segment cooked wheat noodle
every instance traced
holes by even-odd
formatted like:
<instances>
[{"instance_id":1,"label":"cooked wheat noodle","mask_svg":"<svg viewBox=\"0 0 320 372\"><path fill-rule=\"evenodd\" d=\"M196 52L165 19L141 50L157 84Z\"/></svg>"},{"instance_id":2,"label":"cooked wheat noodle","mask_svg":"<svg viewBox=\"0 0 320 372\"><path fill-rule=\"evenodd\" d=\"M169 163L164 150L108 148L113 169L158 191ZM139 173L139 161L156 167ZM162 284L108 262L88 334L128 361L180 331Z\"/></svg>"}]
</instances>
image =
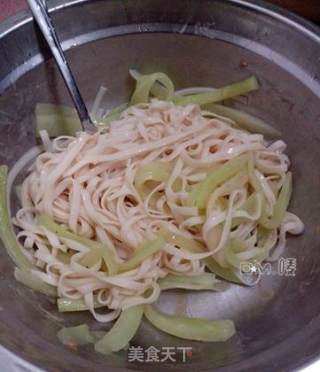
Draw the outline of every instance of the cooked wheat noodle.
<instances>
[{"instance_id":1,"label":"cooked wheat noodle","mask_svg":"<svg viewBox=\"0 0 320 372\"><path fill-rule=\"evenodd\" d=\"M281 140L269 145L261 135L252 134L232 127L229 120L201 111L198 105L179 106L154 99L148 104L142 104L131 107L122 113L120 119L112 122L107 129L94 134L80 133L75 137L60 137L50 142L43 132L42 137L47 151L38 156L22 186L22 208L17 212L14 222L22 231L17 235L25 254L35 267L34 273L42 280L56 287L60 297L83 300L95 318L103 323L117 318L120 310L134 305L155 302L161 293L157 281L170 273L178 275L199 275L205 271L204 257L214 256L220 263L225 260L225 247L230 239L240 239L247 249L238 256L245 260L255 257L263 245L272 260L278 258L285 246L287 232L295 234L302 232L303 224L295 215L287 212L279 228L275 228L263 241L259 238L259 220L262 214L262 198L266 212L272 214L278 192L282 187L289 163L288 158L284 153L285 145ZM89 267L81 266L80 261L91 249L77 241L59 237L38 224L38 216L44 213L50 215L57 223L66 225L70 231L108 246L114 251L116 263L126 262L145 241L154 239L161 228L202 243L204 247L204 253L192 253L168 243L164 244L161 250L146 259L135 269L109 276L99 261ZM258 194L253 210L245 210L244 206L252 189L247 175L243 176L235 188L230 183L219 186L211 195L205 215L196 208L185 204L189 193L195 185L205 179L208 171L246 152L253 155L256 176L259 181L262 192ZM135 182L138 170L141 166L156 161L171 164L169 178L163 181L150 183L145 194L138 190ZM112 311L102 313L95 310L94 300ZM60 258L61 253L71 257L70 263L65 263ZM242 220L234 229L231 223L237 218ZM38 155L38 150L31 154Z\"/></svg>"}]
</instances>

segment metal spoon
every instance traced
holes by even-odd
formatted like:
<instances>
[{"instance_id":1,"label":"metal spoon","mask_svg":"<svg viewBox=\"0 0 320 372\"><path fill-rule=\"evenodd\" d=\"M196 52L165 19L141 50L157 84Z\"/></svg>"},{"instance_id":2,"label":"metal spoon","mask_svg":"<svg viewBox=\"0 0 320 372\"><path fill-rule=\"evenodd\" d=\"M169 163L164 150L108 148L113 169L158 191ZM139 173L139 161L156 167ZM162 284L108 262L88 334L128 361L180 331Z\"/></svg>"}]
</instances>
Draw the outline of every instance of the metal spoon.
<instances>
[{"instance_id":1,"label":"metal spoon","mask_svg":"<svg viewBox=\"0 0 320 372\"><path fill-rule=\"evenodd\" d=\"M59 40L56 33L50 16L47 9L45 0L27 0L33 15L50 49L62 76L73 101L81 122L83 131L84 130L92 129L93 124L84 101L82 97L70 67L65 57Z\"/></svg>"}]
</instances>

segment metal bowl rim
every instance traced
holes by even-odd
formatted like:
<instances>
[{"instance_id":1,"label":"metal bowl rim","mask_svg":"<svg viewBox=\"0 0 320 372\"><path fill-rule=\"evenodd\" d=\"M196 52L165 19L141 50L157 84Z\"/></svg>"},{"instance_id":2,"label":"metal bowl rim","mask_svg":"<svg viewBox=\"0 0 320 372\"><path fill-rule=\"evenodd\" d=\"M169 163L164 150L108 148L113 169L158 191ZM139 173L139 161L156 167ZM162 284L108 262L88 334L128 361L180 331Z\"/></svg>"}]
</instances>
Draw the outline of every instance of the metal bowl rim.
<instances>
[{"instance_id":1,"label":"metal bowl rim","mask_svg":"<svg viewBox=\"0 0 320 372\"><path fill-rule=\"evenodd\" d=\"M274 4L268 3L263 0L222 0L222 1L251 10L270 17L279 21L285 24L308 37L320 45L320 27L300 16L288 10ZM31 12L27 9L23 9L14 15L9 17L0 23L0 39L13 32L32 20ZM49 13L54 12L66 8L88 2L89 0L52 0L49 5ZM12 351L0 345L0 349L3 349L13 359L13 363L27 367L33 367L35 371L39 371L38 366L32 364L28 361L23 359ZM312 355L305 361L303 365L298 364L295 368L307 368L320 360L320 350L318 355ZM253 367L257 362L257 357L252 357L237 364L239 368L244 362L247 368ZM258 358L263 360L268 354L274 350L274 346L258 355ZM302 329L290 337L298 339L304 329ZM277 347L283 345L287 339L284 339ZM232 368L233 364L226 368ZM212 0L217 1L222 2L219 0Z\"/></svg>"}]
</instances>

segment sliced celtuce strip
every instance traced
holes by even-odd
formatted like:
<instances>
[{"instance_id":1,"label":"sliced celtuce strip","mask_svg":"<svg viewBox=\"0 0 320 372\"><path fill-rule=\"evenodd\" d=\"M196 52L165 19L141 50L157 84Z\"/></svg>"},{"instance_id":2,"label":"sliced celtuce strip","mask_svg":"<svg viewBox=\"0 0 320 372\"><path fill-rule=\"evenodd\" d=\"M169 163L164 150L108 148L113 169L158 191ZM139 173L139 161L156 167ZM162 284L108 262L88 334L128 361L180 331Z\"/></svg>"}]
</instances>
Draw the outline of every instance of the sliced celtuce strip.
<instances>
[{"instance_id":1,"label":"sliced celtuce strip","mask_svg":"<svg viewBox=\"0 0 320 372\"><path fill-rule=\"evenodd\" d=\"M229 320L209 320L171 315L164 314L154 308L150 305L146 305L145 308L144 313L147 319L157 328L167 333L180 338L199 341L214 342L224 342L231 338L235 332L235 327L233 321Z\"/></svg>"},{"instance_id":2,"label":"sliced celtuce strip","mask_svg":"<svg viewBox=\"0 0 320 372\"><path fill-rule=\"evenodd\" d=\"M271 126L263 121L263 120L242 111L222 105L218 104L212 104L205 108L210 111L219 115L224 116L233 120L240 128L248 131L254 133L259 133L264 135L270 138L276 138L281 137L281 132Z\"/></svg>"},{"instance_id":3,"label":"sliced celtuce strip","mask_svg":"<svg viewBox=\"0 0 320 372\"><path fill-rule=\"evenodd\" d=\"M166 88L164 97L161 97L162 100L170 100L173 96L174 90L174 86L170 78L164 73L159 72L148 75L144 75L140 77L137 81L136 88L131 98L130 104L133 105L141 103L148 103L152 87L154 86L155 82L159 82Z\"/></svg>"},{"instance_id":4,"label":"sliced celtuce strip","mask_svg":"<svg viewBox=\"0 0 320 372\"><path fill-rule=\"evenodd\" d=\"M200 275L194 276L180 276L169 274L165 277L159 280L158 283L161 289L161 290L178 289L201 290L209 290L220 291L222 288L221 284L222 282L216 279L215 274L205 273Z\"/></svg>"},{"instance_id":5,"label":"sliced celtuce strip","mask_svg":"<svg viewBox=\"0 0 320 372\"><path fill-rule=\"evenodd\" d=\"M163 237L167 243L172 244L179 247L180 249L184 249L190 252L195 253L202 253L206 251L204 245L197 241L190 238L190 239L178 234L172 232L165 229L161 229L158 234ZM207 268L213 273L226 280L230 282L241 283L237 275L235 275L229 268L224 268L217 263L213 257L208 257L203 260Z\"/></svg>"},{"instance_id":6,"label":"sliced celtuce strip","mask_svg":"<svg viewBox=\"0 0 320 372\"><path fill-rule=\"evenodd\" d=\"M103 249L100 249L100 246L98 249L94 247L95 248L91 248L89 252L84 255L78 262L81 265L89 268L95 265L100 261L102 260L103 256Z\"/></svg>"},{"instance_id":7,"label":"sliced celtuce strip","mask_svg":"<svg viewBox=\"0 0 320 372\"><path fill-rule=\"evenodd\" d=\"M17 268L15 268L14 275L16 280L21 283L25 285L35 291L46 295L52 297L57 297L57 292L56 288L44 282L38 277L33 274L32 271L21 270Z\"/></svg>"},{"instance_id":8,"label":"sliced celtuce strip","mask_svg":"<svg viewBox=\"0 0 320 372\"><path fill-rule=\"evenodd\" d=\"M11 191L7 189L7 178L8 170L7 166L2 165L0 168L0 237L9 255L17 267L18 267L22 270L27 270L33 267L31 263L22 252L22 249L17 241L15 234L14 234L10 220L10 218L7 201L7 192Z\"/></svg>"},{"instance_id":9,"label":"sliced celtuce strip","mask_svg":"<svg viewBox=\"0 0 320 372\"><path fill-rule=\"evenodd\" d=\"M128 261L124 262L119 265L119 272L123 272L132 270L139 266L140 263L150 256L156 253L164 246L165 242L165 240L161 237L159 237L154 240L146 243L141 246Z\"/></svg>"},{"instance_id":10,"label":"sliced celtuce strip","mask_svg":"<svg viewBox=\"0 0 320 372\"><path fill-rule=\"evenodd\" d=\"M65 312L84 311L89 310L88 306L85 303L83 299L76 299L58 298L57 301L58 308L59 312ZM101 304L97 301L96 297L94 297L94 308L100 308L106 306L102 304Z\"/></svg>"},{"instance_id":11,"label":"sliced celtuce strip","mask_svg":"<svg viewBox=\"0 0 320 372\"><path fill-rule=\"evenodd\" d=\"M175 96L183 96L196 94L203 93L212 92L216 90L216 88L210 87L192 87L188 88L180 89L176 91L175 92Z\"/></svg>"},{"instance_id":12,"label":"sliced celtuce strip","mask_svg":"<svg viewBox=\"0 0 320 372\"><path fill-rule=\"evenodd\" d=\"M195 104L204 105L218 102L251 92L257 90L259 86L258 82L255 76L251 76L251 77L247 79L215 90L211 92L205 93L201 93L193 95L185 96L174 96L173 101L176 105L180 105Z\"/></svg>"},{"instance_id":13,"label":"sliced celtuce strip","mask_svg":"<svg viewBox=\"0 0 320 372\"><path fill-rule=\"evenodd\" d=\"M261 203L262 206L263 204L264 203L260 201L262 200L263 202L263 198L262 193L253 192L247 199L241 208L241 211L246 213L247 215L248 216L237 217L233 218L231 226L234 227L242 223L247 222L250 216L255 213L257 203Z\"/></svg>"},{"instance_id":14,"label":"sliced celtuce strip","mask_svg":"<svg viewBox=\"0 0 320 372\"><path fill-rule=\"evenodd\" d=\"M67 253L60 250L57 253L57 254L56 258L61 262L68 265L69 263L70 265L71 255Z\"/></svg>"},{"instance_id":15,"label":"sliced celtuce strip","mask_svg":"<svg viewBox=\"0 0 320 372\"><path fill-rule=\"evenodd\" d=\"M187 204L190 206L195 206L201 209L205 209L210 196L215 190L218 186L242 170L246 165L248 161L248 156L245 154L230 160L215 170L211 171L204 180L197 185L195 187L189 194Z\"/></svg>"},{"instance_id":16,"label":"sliced celtuce strip","mask_svg":"<svg viewBox=\"0 0 320 372\"><path fill-rule=\"evenodd\" d=\"M140 195L144 195L150 191L145 185L146 182L151 181L161 182L165 182L169 179L172 168L172 164L168 162L155 161L148 164L142 166L138 168L135 178L135 184L136 188Z\"/></svg>"},{"instance_id":17,"label":"sliced celtuce strip","mask_svg":"<svg viewBox=\"0 0 320 372\"><path fill-rule=\"evenodd\" d=\"M205 250L204 246L199 242L190 238L191 239L188 238L168 230L163 228L162 227L159 231L158 235L164 238L167 243L177 246L181 249L183 249L193 253L203 253Z\"/></svg>"},{"instance_id":18,"label":"sliced celtuce strip","mask_svg":"<svg viewBox=\"0 0 320 372\"><path fill-rule=\"evenodd\" d=\"M44 215L40 215L37 222L48 230L54 233L59 237L76 241L85 246L91 249L91 253L89 250L90 259L92 255L96 257L95 262L96 263L98 259L102 258L107 266L109 275L115 275L118 271L118 265L115 260L114 253L111 248L107 246L75 234L69 231L62 226L54 222L50 216ZM83 261L84 266L87 260L84 256ZM93 263L89 260L91 265Z\"/></svg>"},{"instance_id":19,"label":"sliced celtuce strip","mask_svg":"<svg viewBox=\"0 0 320 372\"><path fill-rule=\"evenodd\" d=\"M225 254L226 260L229 264L238 269L241 269L241 264L246 263L252 260L258 261L256 258L260 256L262 252L262 248L254 248L254 250L248 251L245 242L241 241L237 239L232 239L227 245L225 249Z\"/></svg>"},{"instance_id":20,"label":"sliced celtuce strip","mask_svg":"<svg viewBox=\"0 0 320 372\"><path fill-rule=\"evenodd\" d=\"M251 151L248 155L248 170L249 180L256 192L262 192L262 190L260 182L255 173L255 170L254 157L252 152Z\"/></svg>"},{"instance_id":21,"label":"sliced celtuce strip","mask_svg":"<svg viewBox=\"0 0 320 372\"><path fill-rule=\"evenodd\" d=\"M285 177L285 179L277 200L273 208L273 212L271 218L264 216L260 217L259 223L264 227L268 229L274 229L279 227L283 220L287 209L289 204L292 193L292 173L288 172Z\"/></svg>"},{"instance_id":22,"label":"sliced celtuce strip","mask_svg":"<svg viewBox=\"0 0 320 372\"><path fill-rule=\"evenodd\" d=\"M57 137L63 135L67 135L74 136L78 132L82 130L81 123L75 109L70 107L54 105L55 104L37 104L35 112L36 120L36 133L38 138L40 130L46 130L50 137Z\"/></svg>"},{"instance_id":23,"label":"sliced celtuce strip","mask_svg":"<svg viewBox=\"0 0 320 372\"><path fill-rule=\"evenodd\" d=\"M230 282L236 283L237 284L241 284L243 283L240 279L234 272L234 271L229 268L225 268L218 264L213 257L210 257L204 260L208 269L215 274L220 277Z\"/></svg>"},{"instance_id":24,"label":"sliced celtuce strip","mask_svg":"<svg viewBox=\"0 0 320 372\"><path fill-rule=\"evenodd\" d=\"M168 93L168 88L156 81L153 85L150 91L150 92L153 96L158 98L160 99L164 97L168 96L169 92ZM145 75L142 74L136 70L130 68L129 73L133 79L138 80Z\"/></svg>"},{"instance_id":25,"label":"sliced celtuce strip","mask_svg":"<svg viewBox=\"0 0 320 372\"><path fill-rule=\"evenodd\" d=\"M223 199L218 199L226 195L228 195L235 190L244 187L244 186L248 181L248 173L246 169L244 169L236 174L236 175L232 177L221 185L221 186L216 189L214 193L210 195L207 208L208 209L210 210L215 203L220 202L220 204L224 202ZM225 210L226 206L222 208Z\"/></svg>"},{"instance_id":26,"label":"sliced celtuce strip","mask_svg":"<svg viewBox=\"0 0 320 372\"><path fill-rule=\"evenodd\" d=\"M100 340L95 344L95 350L103 354L109 354L112 352L116 352L120 350L125 348L136 333L141 322L143 314L143 308L142 304L137 306L134 306L122 311L120 316L115 323L109 332Z\"/></svg>"}]
</instances>

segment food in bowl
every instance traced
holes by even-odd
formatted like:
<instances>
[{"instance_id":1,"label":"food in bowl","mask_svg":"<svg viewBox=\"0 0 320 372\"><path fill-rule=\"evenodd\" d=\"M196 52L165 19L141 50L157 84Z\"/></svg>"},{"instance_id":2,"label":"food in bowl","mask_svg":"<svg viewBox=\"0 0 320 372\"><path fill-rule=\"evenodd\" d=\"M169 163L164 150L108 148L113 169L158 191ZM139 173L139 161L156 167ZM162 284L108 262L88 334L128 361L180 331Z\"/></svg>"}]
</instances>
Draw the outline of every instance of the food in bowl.
<instances>
[{"instance_id":1,"label":"food in bowl","mask_svg":"<svg viewBox=\"0 0 320 372\"><path fill-rule=\"evenodd\" d=\"M235 326L232 320L209 320L164 314L152 306L163 291L172 289L221 291L225 281L253 285L256 278L242 269L268 261L276 261L285 249L287 233L300 234L304 225L297 216L287 211L292 191L292 174L289 170L290 161L285 153L286 144L281 140L267 140L279 137L278 131L251 115L217 103L259 89L256 77L218 89L191 88L177 92L170 78L163 73L144 75L130 71L137 82L130 102L105 113L101 106L104 88L98 94L91 113L98 129L92 133L80 132L80 123L73 109L44 105L37 106L37 131L43 145L32 149L20 160L7 176L7 166L0 167L1 193L1 235L9 254L16 264L15 275L17 280L56 299L59 312L89 311L98 322L110 322L117 319L111 330L105 333L90 331L87 325L61 329L58 337L66 344L94 343L96 351L106 354L125 348L136 332L144 315L156 328L178 337L201 341L226 341L235 334ZM18 230L16 238L10 221L9 196L16 176L32 160L32 164L24 181L18 189L21 206L12 221Z\"/></svg>"}]
</instances>

